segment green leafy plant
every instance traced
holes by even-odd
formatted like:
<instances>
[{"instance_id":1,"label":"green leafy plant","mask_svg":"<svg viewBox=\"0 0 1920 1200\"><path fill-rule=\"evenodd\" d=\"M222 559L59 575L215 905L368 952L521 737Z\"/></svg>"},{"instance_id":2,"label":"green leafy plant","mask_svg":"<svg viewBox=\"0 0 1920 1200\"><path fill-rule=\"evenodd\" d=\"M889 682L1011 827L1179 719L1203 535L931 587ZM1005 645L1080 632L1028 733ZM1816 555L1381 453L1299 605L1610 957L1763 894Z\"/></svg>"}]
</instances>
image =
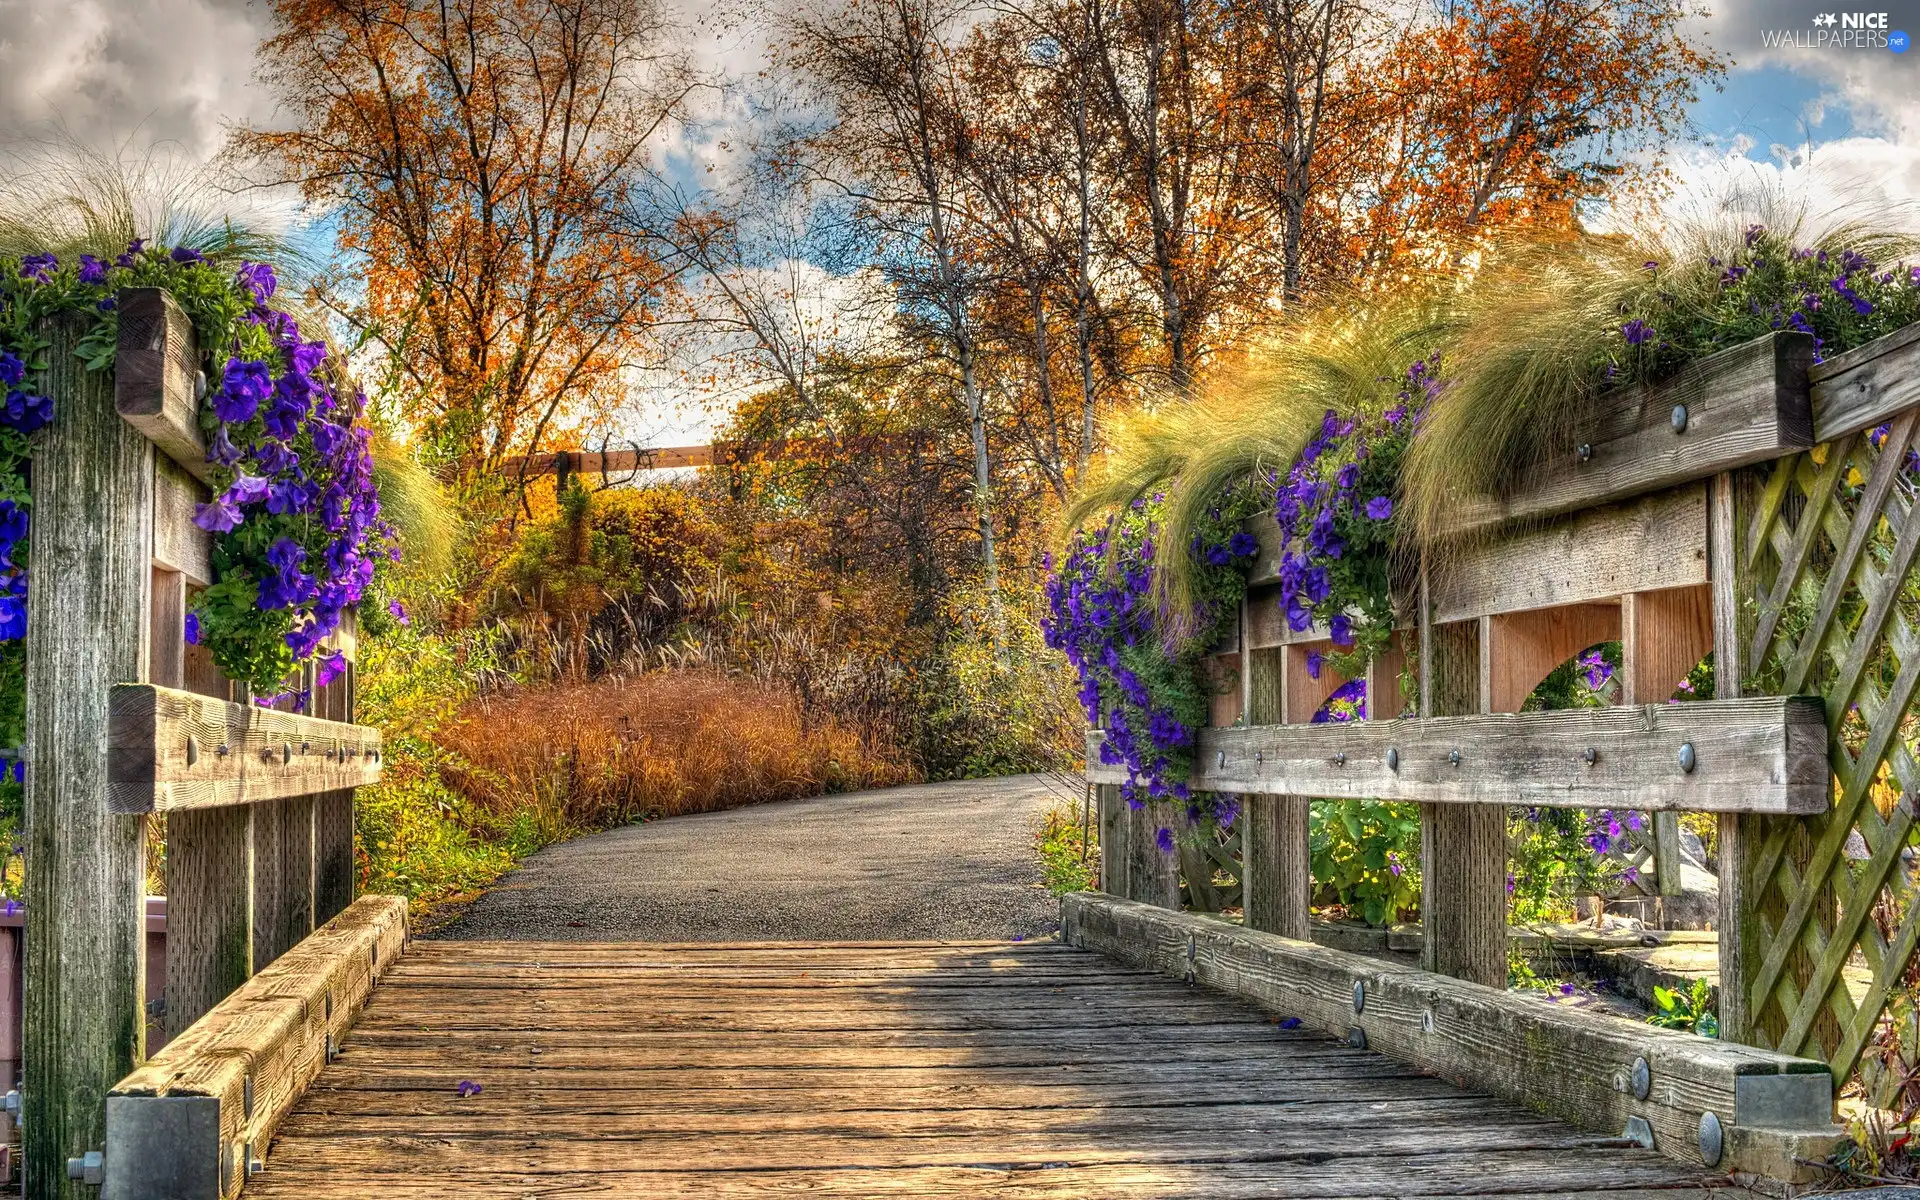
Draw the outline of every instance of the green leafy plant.
<instances>
[{"instance_id":1,"label":"green leafy plant","mask_svg":"<svg viewBox=\"0 0 1920 1200\"><path fill-rule=\"evenodd\" d=\"M1653 990L1654 1009L1647 1018L1647 1023L1663 1028L1687 1030L1706 1037L1717 1037L1719 1030L1717 1017L1711 1008L1710 986L1705 979L1694 979L1687 991L1683 992L1656 985Z\"/></svg>"},{"instance_id":2,"label":"green leafy plant","mask_svg":"<svg viewBox=\"0 0 1920 1200\"><path fill-rule=\"evenodd\" d=\"M1418 805L1359 800L1328 800L1313 803L1309 839L1316 903L1322 907L1338 905L1372 925L1379 927L1416 914L1420 898L1419 859L1420 819Z\"/></svg>"}]
</instances>

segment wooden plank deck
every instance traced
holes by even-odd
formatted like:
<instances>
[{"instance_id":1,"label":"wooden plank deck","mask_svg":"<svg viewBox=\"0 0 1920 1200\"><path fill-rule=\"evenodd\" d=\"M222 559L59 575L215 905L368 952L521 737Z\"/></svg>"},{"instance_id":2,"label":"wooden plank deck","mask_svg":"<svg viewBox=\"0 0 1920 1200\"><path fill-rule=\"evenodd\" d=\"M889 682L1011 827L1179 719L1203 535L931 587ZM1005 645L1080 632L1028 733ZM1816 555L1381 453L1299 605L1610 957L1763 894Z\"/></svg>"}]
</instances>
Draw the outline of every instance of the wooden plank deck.
<instances>
[{"instance_id":1,"label":"wooden plank deck","mask_svg":"<svg viewBox=\"0 0 1920 1200\"><path fill-rule=\"evenodd\" d=\"M633 944L416 942L383 983L343 1050L284 1123L249 1197L303 1199L453 1197L985 1196L1035 1198L1431 1196L1703 1196L1715 1180L1647 1151L1620 1147L1315 1035L1290 1031L1242 1004L1054 943L888 943Z\"/></svg>"}]
</instances>

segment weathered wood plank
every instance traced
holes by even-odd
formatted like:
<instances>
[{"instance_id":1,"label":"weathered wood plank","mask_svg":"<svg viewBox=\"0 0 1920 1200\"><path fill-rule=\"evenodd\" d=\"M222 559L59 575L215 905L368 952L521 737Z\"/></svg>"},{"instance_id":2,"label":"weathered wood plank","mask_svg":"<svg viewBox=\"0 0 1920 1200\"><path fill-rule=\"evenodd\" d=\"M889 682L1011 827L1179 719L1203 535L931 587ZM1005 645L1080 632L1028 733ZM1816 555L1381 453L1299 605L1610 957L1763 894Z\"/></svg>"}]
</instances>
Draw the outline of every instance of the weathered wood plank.
<instances>
[{"instance_id":1,"label":"weathered wood plank","mask_svg":"<svg viewBox=\"0 0 1920 1200\"><path fill-rule=\"evenodd\" d=\"M1535 528L1524 528L1494 540L1463 546L1434 571L1432 585L1436 621L1443 623L1487 615L1609 599L1628 593L1702 584L1707 581L1706 484L1698 483L1619 504L1580 511Z\"/></svg>"},{"instance_id":2,"label":"weathered wood plank","mask_svg":"<svg viewBox=\"0 0 1920 1200\"><path fill-rule=\"evenodd\" d=\"M38 1200L91 1195L92 1189L65 1177L66 1159L100 1148L103 1125L100 1097L143 1053L145 821L113 811L110 804L108 688L141 678L147 664L154 472L152 445L114 413L109 377L87 371L75 352L86 325L73 318L48 323L47 369L35 388L53 400L60 418L36 436L32 476L31 558L34 581L27 598L26 666L28 775L26 788L25 1099L22 1127L28 1195Z\"/></svg>"},{"instance_id":3,"label":"weathered wood plank","mask_svg":"<svg viewBox=\"0 0 1920 1200\"><path fill-rule=\"evenodd\" d=\"M181 809L168 818L168 886L169 898L166 999L168 1031L175 1038L252 975L250 815L247 808Z\"/></svg>"},{"instance_id":4,"label":"weathered wood plank","mask_svg":"<svg viewBox=\"0 0 1920 1200\"><path fill-rule=\"evenodd\" d=\"M1245 797L1243 843L1245 921L1249 927L1304 940L1309 932L1309 901L1312 888L1311 854L1309 844L1310 800L1304 796L1252 794Z\"/></svg>"},{"instance_id":5,"label":"weathered wood plank","mask_svg":"<svg viewBox=\"0 0 1920 1200\"><path fill-rule=\"evenodd\" d=\"M1585 649L1620 638L1621 616L1619 604L1600 602L1526 611L1500 613L1486 618L1486 635L1483 641L1487 711L1498 713L1517 713L1537 686L1556 668Z\"/></svg>"},{"instance_id":6,"label":"weathered wood plank","mask_svg":"<svg viewBox=\"0 0 1920 1200\"><path fill-rule=\"evenodd\" d=\"M120 1079L110 1093L107 1138L108 1188L127 1188L150 1173L166 1179L184 1163L199 1165L202 1177L220 1179L219 1196L235 1196L246 1179L248 1159L263 1159L274 1128L329 1059L332 1050L364 1006L380 974L402 953L406 935L406 901L399 896L365 897L235 991L142 1066ZM158 1120L166 1101L200 1097L217 1103L217 1118L209 1138L171 1143L176 1163L112 1155L115 1143L133 1144L143 1123Z\"/></svg>"},{"instance_id":7,"label":"weathered wood plank","mask_svg":"<svg viewBox=\"0 0 1920 1200\"><path fill-rule=\"evenodd\" d=\"M115 405L121 417L175 463L199 479L207 480L211 473L205 437L199 425L200 363L191 321L166 290L154 288L122 288L118 295L119 333L115 366Z\"/></svg>"},{"instance_id":8,"label":"weathered wood plank","mask_svg":"<svg viewBox=\"0 0 1920 1200\"><path fill-rule=\"evenodd\" d=\"M192 522L198 506L211 496L206 487L169 459L155 458L155 508L153 558L156 564L184 575L189 585L202 588L212 583L212 537Z\"/></svg>"},{"instance_id":9,"label":"weathered wood plank","mask_svg":"<svg viewBox=\"0 0 1920 1200\"><path fill-rule=\"evenodd\" d=\"M1652 388L1618 388L1594 398L1588 415L1555 458L1519 473L1508 492L1500 498L1462 498L1447 532L1455 536L1480 532L1508 522L1535 520L1699 481L1720 472L1771 459L1813 445L1813 421L1807 388L1813 348L1810 335L1784 330L1723 351L1690 365L1672 380ZM1676 406L1686 409L1684 431L1676 432L1672 416Z\"/></svg>"},{"instance_id":10,"label":"weathered wood plank","mask_svg":"<svg viewBox=\"0 0 1920 1200\"><path fill-rule=\"evenodd\" d=\"M1726 1131L1726 1156L1718 1165L1791 1180L1814 1178L1794 1157L1812 1158L1844 1132L1832 1122L1833 1082L1826 1065L1551 1005L1500 990L1183 914L1162 912L1104 896L1073 894L1063 897L1063 931L1069 942L1226 991L1338 1035L1360 1028L1368 1046L1471 1088L1506 1097L1565 1121L1614 1134L1634 1115L1650 1123L1657 1147L1669 1156L1700 1163L1697 1135L1703 1112L1714 1112ZM1638 1099L1630 1080L1636 1059L1650 1067L1646 1097Z\"/></svg>"},{"instance_id":11,"label":"weathered wood plank","mask_svg":"<svg viewBox=\"0 0 1920 1200\"><path fill-rule=\"evenodd\" d=\"M1449 804L1482 804L1803 814L1824 811L1829 799L1825 772L1826 732L1820 701L1810 697L1756 697L1743 700L1457 717L1209 730L1201 736L1193 787L1240 793L1264 792ZM1693 746L1695 767L1690 773L1681 767L1679 751L1686 744ZM1389 750L1397 753L1398 769L1387 764ZM1594 763L1584 761L1587 749L1596 750ZM1096 753L1100 733L1088 735Z\"/></svg>"},{"instance_id":12,"label":"weathered wood plank","mask_svg":"<svg viewBox=\"0 0 1920 1200\"><path fill-rule=\"evenodd\" d=\"M146 685L122 685L112 690L111 780L114 811L137 812L242 804L353 787L378 781L381 770L381 735L377 729L340 723Z\"/></svg>"},{"instance_id":13,"label":"weathered wood plank","mask_svg":"<svg viewBox=\"0 0 1920 1200\"><path fill-rule=\"evenodd\" d=\"M1809 369L1810 399L1815 442L1825 442L1880 425L1903 411L1920 404L1920 322L1902 328Z\"/></svg>"}]
</instances>

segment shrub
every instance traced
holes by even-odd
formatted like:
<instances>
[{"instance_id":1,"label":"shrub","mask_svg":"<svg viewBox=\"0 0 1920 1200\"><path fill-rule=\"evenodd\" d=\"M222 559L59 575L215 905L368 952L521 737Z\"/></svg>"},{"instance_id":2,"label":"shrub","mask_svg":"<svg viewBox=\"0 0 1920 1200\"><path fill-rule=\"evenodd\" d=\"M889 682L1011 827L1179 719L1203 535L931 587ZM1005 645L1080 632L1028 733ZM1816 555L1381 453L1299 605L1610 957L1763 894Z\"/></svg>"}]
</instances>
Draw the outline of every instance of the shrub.
<instances>
[{"instance_id":1,"label":"shrub","mask_svg":"<svg viewBox=\"0 0 1920 1200\"><path fill-rule=\"evenodd\" d=\"M1083 825L1083 810L1077 806L1063 806L1052 808L1039 819L1035 834L1035 846L1041 862L1043 882L1050 894L1057 896L1070 892L1089 891L1096 888L1099 861L1097 825L1090 820Z\"/></svg>"},{"instance_id":2,"label":"shrub","mask_svg":"<svg viewBox=\"0 0 1920 1200\"><path fill-rule=\"evenodd\" d=\"M868 741L859 729L831 718L805 725L793 694L775 686L704 671L671 672L526 687L473 701L438 737L451 753L444 769L453 785L496 821L531 819L540 842L632 820L717 810L768 801L906 782L913 772L897 749Z\"/></svg>"},{"instance_id":3,"label":"shrub","mask_svg":"<svg viewBox=\"0 0 1920 1200\"><path fill-rule=\"evenodd\" d=\"M948 633L917 688L921 713L916 741L919 756L929 779L969 778L1074 768L1084 752L1084 727L1075 697L1074 682L1064 658L1046 647L1039 624L1030 608L1010 596L1004 601L997 643L989 606L979 589L964 589L948 600Z\"/></svg>"}]
</instances>

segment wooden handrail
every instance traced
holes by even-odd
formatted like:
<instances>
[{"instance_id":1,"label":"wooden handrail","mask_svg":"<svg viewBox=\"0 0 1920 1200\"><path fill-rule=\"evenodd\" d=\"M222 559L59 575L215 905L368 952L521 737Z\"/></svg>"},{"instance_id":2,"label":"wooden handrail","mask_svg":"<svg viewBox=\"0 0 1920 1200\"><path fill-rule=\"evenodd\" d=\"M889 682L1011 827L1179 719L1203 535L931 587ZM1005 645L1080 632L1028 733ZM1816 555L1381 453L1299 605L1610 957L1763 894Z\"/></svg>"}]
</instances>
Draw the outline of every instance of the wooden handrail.
<instances>
[{"instance_id":1,"label":"wooden handrail","mask_svg":"<svg viewBox=\"0 0 1920 1200\"><path fill-rule=\"evenodd\" d=\"M244 704L148 684L120 684L111 689L109 723L109 799L113 812L132 813L249 804L286 797L310 795L376 783L381 775L382 743L379 729Z\"/></svg>"}]
</instances>

